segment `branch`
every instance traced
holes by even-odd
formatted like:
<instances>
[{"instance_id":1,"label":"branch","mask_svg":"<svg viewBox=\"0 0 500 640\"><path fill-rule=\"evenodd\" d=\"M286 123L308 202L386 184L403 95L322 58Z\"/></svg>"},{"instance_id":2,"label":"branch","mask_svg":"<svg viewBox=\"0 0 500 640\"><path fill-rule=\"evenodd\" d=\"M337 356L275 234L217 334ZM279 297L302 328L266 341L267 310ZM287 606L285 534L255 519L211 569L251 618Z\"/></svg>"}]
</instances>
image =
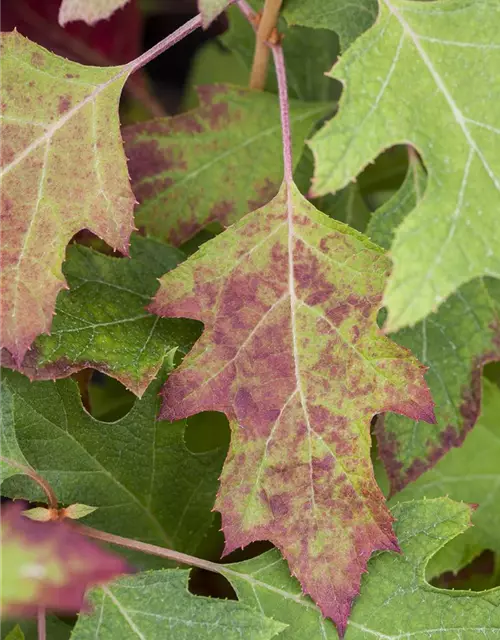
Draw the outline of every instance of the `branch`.
<instances>
[{"instance_id":1,"label":"branch","mask_svg":"<svg viewBox=\"0 0 500 640\"><path fill-rule=\"evenodd\" d=\"M263 90L265 86L270 51L268 42L271 35L276 26L279 16L282 0L265 0L263 13L258 26L256 38L256 44L249 86L253 89Z\"/></svg>"},{"instance_id":2,"label":"branch","mask_svg":"<svg viewBox=\"0 0 500 640\"><path fill-rule=\"evenodd\" d=\"M22 464L3 456L0 456L0 461L18 469L37 483L42 489L46 495L48 503L49 509L58 509L58 501L55 493L50 484L33 469L31 467Z\"/></svg>"}]
</instances>

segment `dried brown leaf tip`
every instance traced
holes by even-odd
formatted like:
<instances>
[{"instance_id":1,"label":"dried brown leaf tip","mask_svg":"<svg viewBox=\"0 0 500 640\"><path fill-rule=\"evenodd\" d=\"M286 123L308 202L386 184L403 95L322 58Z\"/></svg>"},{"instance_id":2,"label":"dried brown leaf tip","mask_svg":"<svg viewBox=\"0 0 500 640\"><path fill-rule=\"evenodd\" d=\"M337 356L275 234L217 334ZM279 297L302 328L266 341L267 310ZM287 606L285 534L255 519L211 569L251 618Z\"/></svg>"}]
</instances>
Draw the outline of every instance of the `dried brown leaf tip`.
<instances>
[{"instance_id":1,"label":"dried brown leaf tip","mask_svg":"<svg viewBox=\"0 0 500 640\"><path fill-rule=\"evenodd\" d=\"M210 242L177 269L164 276L151 310L161 315L199 319L206 325L202 337L164 386L161 417L174 420L207 410L224 411L232 423L232 445L224 468L216 506L221 512L227 552L256 540L269 539L281 550L304 588L343 632L368 559L375 549L398 549L389 511L374 478L370 456L370 421L375 414L390 411L433 422L433 403L424 378L424 369L409 351L383 336L375 321L390 263L385 254L364 236L318 212L293 186L284 185L274 200Z\"/></svg>"},{"instance_id":2,"label":"dried brown leaf tip","mask_svg":"<svg viewBox=\"0 0 500 640\"><path fill-rule=\"evenodd\" d=\"M86 608L85 593L92 586L105 583L124 573L129 573L130 569L124 559L92 542L79 532L78 526L67 521L53 521L45 522L35 521L22 515L23 503L10 503L1 508L1 552L2 556L1 601L2 615L34 616L39 608L65 613L74 613Z\"/></svg>"}]
</instances>

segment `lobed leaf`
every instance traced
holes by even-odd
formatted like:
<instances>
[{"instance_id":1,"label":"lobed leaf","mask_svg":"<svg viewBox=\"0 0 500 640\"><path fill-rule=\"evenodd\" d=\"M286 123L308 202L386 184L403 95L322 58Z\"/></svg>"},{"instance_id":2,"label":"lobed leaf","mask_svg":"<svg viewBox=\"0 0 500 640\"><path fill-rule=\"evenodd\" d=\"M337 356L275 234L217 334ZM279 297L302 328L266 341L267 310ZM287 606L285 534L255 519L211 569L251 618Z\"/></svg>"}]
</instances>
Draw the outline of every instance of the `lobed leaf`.
<instances>
[{"instance_id":1,"label":"lobed leaf","mask_svg":"<svg viewBox=\"0 0 500 640\"><path fill-rule=\"evenodd\" d=\"M96 584L108 582L118 575L130 571L122 557L102 548L79 532L77 527L66 522L36 522L21 515L22 504L9 503L2 506L1 520L2 548L2 576L1 603L2 615L36 615L39 608L74 614L85 606L84 596L87 588Z\"/></svg>"},{"instance_id":2,"label":"lobed leaf","mask_svg":"<svg viewBox=\"0 0 500 640\"><path fill-rule=\"evenodd\" d=\"M345 84L338 115L312 138L311 145L316 157L315 191L319 194L337 191L384 149L394 144L411 142L418 150L429 173L427 190L422 200L396 230L391 255L394 266L384 298L388 310L387 331L394 331L422 320L437 308L462 285L479 276L500 276L500 228L496 222L496 212L500 203L500 164L495 149L498 144L497 76L500 59L500 5L490 0L441 0L436 3L401 0L379 0L380 12L378 22L352 46L332 72L332 76Z\"/></svg>"},{"instance_id":3,"label":"lobed leaf","mask_svg":"<svg viewBox=\"0 0 500 640\"><path fill-rule=\"evenodd\" d=\"M144 308L158 288L158 277L176 266L185 257L180 251L153 239L132 236L129 260L107 256L82 246L74 245L69 247L63 271L70 289L59 294L50 336L39 336L18 369L32 379L52 379L65 377L86 367L96 369L117 379L140 397L157 374L167 353L176 349L185 354L200 334L196 323L176 320L160 319L148 313ZM3 365L15 368L15 364L3 353Z\"/></svg>"},{"instance_id":4,"label":"lobed leaf","mask_svg":"<svg viewBox=\"0 0 500 640\"><path fill-rule=\"evenodd\" d=\"M433 421L432 400L423 379L423 369L408 351L382 336L375 321L389 264L382 251L359 233L319 212L301 196L295 186L284 183L276 199L207 243L181 266L163 277L151 310L168 317L190 317L203 321L206 327L200 340L164 386L161 417L173 420L206 410L224 411L232 423L232 444L223 471L216 507L221 513L227 553L256 540L271 540L283 553L305 589L342 631L345 627L352 600L358 592L360 578L370 554L377 549L397 549L390 516L373 476L370 458L370 420L376 412L391 411Z\"/></svg>"},{"instance_id":5,"label":"lobed leaf","mask_svg":"<svg viewBox=\"0 0 500 640\"><path fill-rule=\"evenodd\" d=\"M133 190L141 204L136 214L137 224L145 227L147 231L176 245L182 244L211 222L216 221L225 226L232 224L249 211L260 207L276 195L283 173L281 146L281 131L277 98L266 93L222 85L199 87L200 106L188 113L129 126L123 132ZM291 117L294 135L294 150L299 152L307 135L316 121L328 111L328 105L292 102Z\"/></svg>"},{"instance_id":6,"label":"lobed leaf","mask_svg":"<svg viewBox=\"0 0 500 640\"><path fill-rule=\"evenodd\" d=\"M96 638L100 640L113 640L118 636L123 640L160 640L234 640L250 639L255 640L268 640L279 634L286 625L265 616L261 613L238 602L195 596L188 592L189 570L174 569L148 572L116 581L110 585L92 591L89 597L95 606L92 615L81 615L72 633L72 640L88 640Z\"/></svg>"},{"instance_id":7,"label":"lobed leaf","mask_svg":"<svg viewBox=\"0 0 500 640\"><path fill-rule=\"evenodd\" d=\"M113 13L119 9L123 8L130 0L62 0L59 11L58 21L61 26L65 26L66 23L81 20L93 26L96 22L110 18Z\"/></svg>"},{"instance_id":8,"label":"lobed leaf","mask_svg":"<svg viewBox=\"0 0 500 640\"><path fill-rule=\"evenodd\" d=\"M444 303L435 314L430 315L414 327L404 329L393 335L393 340L413 351L428 368L426 379L436 405L437 428L421 422L415 422L401 416L389 415L377 421L376 432L380 455L387 471L393 493L401 489L435 464L450 448L461 446L465 437L478 418L481 400L481 388L480 379L482 366L492 360L500 359L500 283L490 278L474 280L463 286ZM426 176L418 160L412 157L407 176L399 192L373 215L367 230L368 235L381 246L388 248L395 230L405 217L421 200L425 191Z\"/></svg>"},{"instance_id":9,"label":"lobed leaf","mask_svg":"<svg viewBox=\"0 0 500 640\"><path fill-rule=\"evenodd\" d=\"M3 77L1 128L4 144L2 150L2 266L1 297L2 342L19 365L35 337L50 330L56 295L65 285L61 270L66 245L75 233L84 228L89 229L117 250L127 254L132 222L134 198L129 186L127 169L119 131L118 100L130 67L98 68L87 67L59 58L14 32L1 35L1 65Z\"/></svg>"},{"instance_id":10,"label":"lobed leaf","mask_svg":"<svg viewBox=\"0 0 500 640\"><path fill-rule=\"evenodd\" d=\"M156 421L159 404L158 392L165 377L164 373L151 384L141 400L137 400L128 414L113 423L97 421L83 409L76 384L71 380L33 383L18 373L3 369L1 385L3 423L15 434L17 445L28 463L51 484L60 502L66 505L81 503L99 507L84 521L96 528L123 536L193 553L212 523L211 512L224 451L218 450L195 454L188 450L184 442L185 422L169 425ZM31 480L17 476L4 482L1 495L12 497L21 497L34 501L44 500L44 496ZM148 556L141 556L141 563L148 563Z\"/></svg>"}]
</instances>

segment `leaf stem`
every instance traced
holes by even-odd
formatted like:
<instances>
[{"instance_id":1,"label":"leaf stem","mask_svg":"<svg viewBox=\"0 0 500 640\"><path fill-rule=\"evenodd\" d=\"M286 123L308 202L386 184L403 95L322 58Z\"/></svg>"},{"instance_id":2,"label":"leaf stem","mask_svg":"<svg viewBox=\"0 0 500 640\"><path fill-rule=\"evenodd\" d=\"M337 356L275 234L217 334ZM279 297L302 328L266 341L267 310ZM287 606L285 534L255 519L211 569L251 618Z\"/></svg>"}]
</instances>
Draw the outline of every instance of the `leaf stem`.
<instances>
[{"instance_id":1,"label":"leaf stem","mask_svg":"<svg viewBox=\"0 0 500 640\"><path fill-rule=\"evenodd\" d=\"M281 45L273 45L271 48L273 55L278 85L282 134L284 170L284 180L289 184L293 182L293 164L291 140L291 134L287 82L285 61Z\"/></svg>"},{"instance_id":2,"label":"leaf stem","mask_svg":"<svg viewBox=\"0 0 500 640\"><path fill-rule=\"evenodd\" d=\"M46 611L44 607L39 607L37 613L37 630L38 640L46 640Z\"/></svg>"},{"instance_id":3,"label":"leaf stem","mask_svg":"<svg viewBox=\"0 0 500 640\"><path fill-rule=\"evenodd\" d=\"M279 16L282 0L265 0L263 12L257 29L255 50L254 55L249 85L253 89L263 90L265 85L270 52L268 42L271 35L276 26Z\"/></svg>"},{"instance_id":4,"label":"leaf stem","mask_svg":"<svg viewBox=\"0 0 500 640\"><path fill-rule=\"evenodd\" d=\"M18 469L38 484L42 489L46 495L49 508L57 510L58 508L58 501L55 493L50 484L33 469L26 465L17 462L4 456L0 456L0 461Z\"/></svg>"}]
</instances>

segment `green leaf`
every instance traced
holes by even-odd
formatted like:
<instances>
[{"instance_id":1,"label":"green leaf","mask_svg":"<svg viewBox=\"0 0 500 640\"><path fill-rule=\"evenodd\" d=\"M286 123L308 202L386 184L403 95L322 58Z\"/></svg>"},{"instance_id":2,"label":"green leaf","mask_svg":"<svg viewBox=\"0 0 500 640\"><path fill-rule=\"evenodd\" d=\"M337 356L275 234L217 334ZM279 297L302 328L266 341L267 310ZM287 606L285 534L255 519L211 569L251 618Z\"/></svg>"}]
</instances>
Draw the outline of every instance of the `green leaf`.
<instances>
[{"instance_id":1,"label":"green leaf","mask_svg":"<svg viewBox=\"0 0 500 640\"><path fill-rule=\"evenodd\" d=\"M19 364L35 337L50 330L56 295L65 285L61 270L66 245L75 233L86 227L119 251L127 253L133 218L134 197L130 188L119 128L118 103L123 84L132 69L131 65L104 68L84 66L59 57L26 39L17 32L1 35L2 113L3 166L0 175L2 179L2 258L3 264L1 290L2 343Z\"/></svg>"},{"instance_id":2,"label":"green leaf","mask_svg":"<svg viewBox=\"0 0 500 640\"><path fill-rule=\"evenodd\" d=\"M442 305L439 310L412 328L403 329L392 336L395 341L418 355L421 362L429 367L426 376L436 407L437 426L412 421L402 416L388 415L377 421L376 431L380 454L389 476L392 492L399 490L437 462L452 447L460 446L479 415L481 396L480 380L482 364L500 357L500 283L491 279L477 279L463 286ZM395 230L402 222L407 214L419 203L425 190L426 176L418 160L413 157L405 180L399 192L373 215L367 233L379 245L389 248Z\"/></svg>"},{"instance_id":3,"label":"green leaf","mask_svg":"<svg viewBox=\"0 0 500 640\"><path fill-rule=\"evenodd\" d=\"M483 378L483 409L475 427L467 436L462 446L448 452L438 464L392 498L392 502L425 497L434 497L447 495L454 499L459 499L478 506L472 515L473 528L463 537L463 547L470 550L491 549L500 554L500 512L498 508L500 496L500 470L498 464L500 453L500 388Z\"/></svg>"},{"instance_id":4,"label":"green leaf","mask_svg":"<svg viewBox=\"0 0 500 640\"><path fill-rule=\"evenodd\" d=\"M206 29L210 24L229 4L230 0L198 0L198 9L202 16L203 26Z\"/></svg>"},{"instance_id":5,"label":"green leaf","mask_svg":"<svg viewBox=\"0 0 500 640\"><path fill-rule=\"evenodd\" d=\"M327 101L331 103L337 100L340 92L338 86L325 76L338 54L338 40L330 30L288 26L286 20L280 19L278 23L278 30L284 35L282 43L287 67L288 90L291 97L306 101ZM255 31L238 7L230 7L227 12L229 20L229 30L220 38L224 45L240 59L242 70L240 84L247 84L255 49ZM277 84L275 70L270 63L267 74L266 90L277 94ZM255 10L262 10L264 0L255 0L250 3Z\"/></svg>"},{"instance_id":6,"label":"green leaf","mask_svg":"<svg viewBox=\"0 0 500 640\"><path fill-rule=\"evenodd\" d=\"M500 624L500 589L480 592L441 590L430 586L425 579L425 570L428 560L447 542L464 531L470 524L470 508L446 498L409 502L396 505L392 510L396 520L395 527L403 554L380 553L369 562L368 572L363 578L360 597L356 601L348 624L345 640L364 640L371 638L390 640L437 637L443 640L471 640L497 637ZM226 575L235 588L241 601L289 625L280 636L283 640L300 640L307 638L333 640L338 637L331 623L323 620L318 608L306 597L302 595L297 581L290 576L285 562L276 551L271 551L259 557L237 564L226 565Z\"/></svg>"},{"instance_id":7,"label":"green leaf","mask_svg":"<svg viewBox=\"0 0 500 640\"><path fill-rule=\"evenodd\" d=\"M104 583L130 570L123 558L101 547L84 536L76 527L64 522L36 522L22 516L23 504L9 503L1 507L1 554L2 566L0 603L2 616L17 615L33 616L37 614L39 607L64 613L77 613L84 605L84 596L87 589L95 584Z\"/></svg>"},{"instance_id":8,"label":"green leaf","mask_svg":"<svg viewBox=\"0 0 500 640\"><path fill-rule=\"evenodd\" d=\"M438 3L400 0L380 0L380 15L375 26L352 46L332 72L332 76L345 84L338 115L313 137L311 144L316 157L315 193L321 194L338 190L384 149L391 145L404 142L411 143L420 153L429 174L426 195L396 230L391 255L394 266L383 301L388 308L387 331L394 331L422 320L462 285L479 276L500 276L500 227L497 223L497 213L500 203L500 162L495 150L498 143L499 125L496 92L500 52L500 4L487 0L444 0Z\"/></svg>"},{"instance_id":9,"label":"green leaf","mask_svg":"<svg viewBox=\"0 0 500 640\"><path fill-rule=\"evenodd\" d=\"M62 0L59 12L58 21L60 25L64 27L66 23L80 20L85 22L90 25L94 25L98 21L107 19L117 10L125 6L129 0Z\"/></svg>"},{"instance_id":10,"label":"green leaf","mask_svg":"<svg viewBox=\"0 0 500 640\"><path fill-rule=\"evenodd\" d=\"M216 221L225 226L230 225L248 212L268 202L277 193L283 173L280 118L277 98L266 93L221 85L199 87L200 106L193 111L170 118L159 119L126 127L123 132L134 192L141 203L136 215L137 224L145 227L147 231L178 245L183 243L212 221ZM328 105L293 102L291 107L294 147L297 158L307 135L316 121L328 111Z\"/></svg>"},{"instance_id":11,"label":"green leaf","mask_svg":"<svg viewBox=\"0 0 500 640\"><path fill-rule=\"evenodd\" d=\"M128 415L112 423L101 422L93 418L83 409L76 384L71 380L30 383L23 375L3 369L2 382L2 411L10 415L21 451L32 467L50 483L62 504L85 503L99 508L85 519L85 523L108 532L193 553L212 522L212 507L224 452L220 449L198 454L191 453L184 444L185 422L170 424L155 421L159 403L158 392L165 375L161 376L151 384L141 400L137 400ZM44 496L32 481L18 476L3 483L2 495L44 501ZM148 556L141 556L143 563L148 561Z\"/></svg>"},{"instance_id":12,"label":"green leaf","mask_svg":"<svg viewBox=\"0 0 500 640\"><path fill-rule=\"evenodd\" d=\"M71 290L60 293L56 305L56 315L53 322L50 336L40 336L23 361L21 371L33 379L51 379L64 377L89 366L114 377L140 397L157 374L167 353L177 348L185 355L199 335L197 323L158 319L147 312L145 307L158 288L158 277L176 266L184 257L180 251L154 240L133 235L130 260L103 255L80 245L72 245L63 270Z\"/></svg>"},{"instance_id":13,"label":"green leaf","mask_svg":"<svg viewBox=\"0 0 500 640\"><path fill-rule=\"evenodd\" d=\"M276 636L286 625L266 617L261 613L238 602L195 596L188 592L189 570L174 569L147 572L131 577L118 580L102 589L96 589L89 594L95 608L91 615L81 615L74 629L71 640L113 640L118 637L124 640L197 640L267 640Z\"/></svg>"},{"instance_id":14,"label":"green leaf","mask_svg":"<svg viewBox=\"0 0 500 640\"><path fill-rule=\"evenodd\" d=\"M5 637L5 640L25 640L25 636L20 626L16 625Z\"/></svg>"},{"instance_id":15,"label":"green leaf","mask_svg":"<svg viewBox=\"0 0 500 640\"><path fill-rule=\"evenodd\" d=\"M203 411L224 411L232 423L232 446L224 467L216 507L221 512L227 552L256 540L270 540L286 555L293 571L324 612L343 628L368 558L375 549L396 549L389 513L374 480L370 458L370 420L376 412L395 411L416 418L433 420L432 402L423 378L423 369L411 354L382 335L375 321L389 262L382 252L363 235L320 213L300 195L295 185L284 184L274 200L202 246L196 254L161 279L160 288L151 307L158 314L171 317L192 317L205 323L202 337L164 386L161 417L173 420Z\"/></svg>"},{"instance_id":16,"label":"green leaf","mask_svg":"<svg viewBox=\"0 0 500 640\"><path fill-rule=\"evenodd\" d=\"M374 23L378 11L377 0L358 0L354 3L350 0L287 0L282 14L292 26L296 24L317 29L322 28L335 30L339 36L342 51L347 49L352 43L357 38Z\"/></svg>"},{"instance_id":17,"label":"green leaf","mask_svg":"<svg viewBox=\"0 0 500 640\"><path fill-rule=\"evenodd\" d=\"M1 636L2 640L38 640L38 634L36 618L31 618L13 619L9 618L8 620L2 620L1 629ZM57 617L48 615L46 618L46 635L49 640L69 640L71 632L71 626L63 622ZM19 628L22 635L13 636L11 639L6 629L12 625L16 625L10 631L10 633L14 632L16 628Z\"/></svg>"}]
</instances>

